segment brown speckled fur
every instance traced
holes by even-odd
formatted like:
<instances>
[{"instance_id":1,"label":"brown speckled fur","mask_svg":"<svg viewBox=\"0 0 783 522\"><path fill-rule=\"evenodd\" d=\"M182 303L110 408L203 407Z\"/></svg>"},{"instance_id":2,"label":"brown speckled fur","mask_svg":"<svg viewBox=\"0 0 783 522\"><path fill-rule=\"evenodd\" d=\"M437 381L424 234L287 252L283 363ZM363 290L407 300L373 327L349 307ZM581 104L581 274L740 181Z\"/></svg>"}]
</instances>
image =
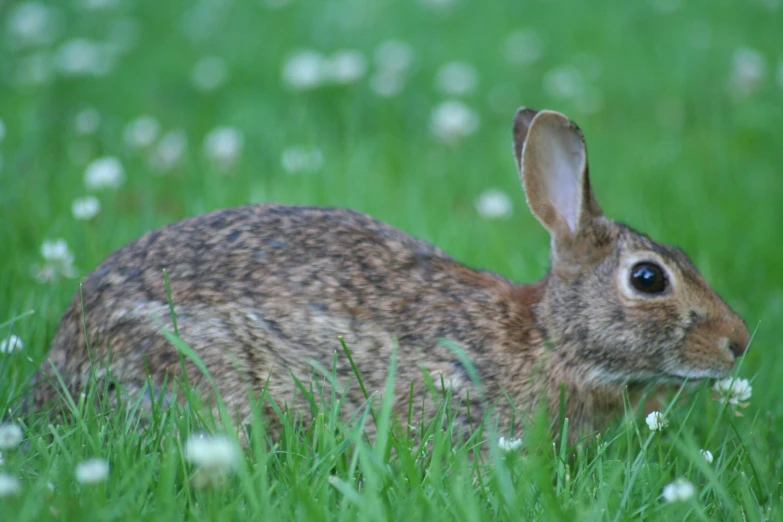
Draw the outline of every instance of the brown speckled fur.
<instances>
[{"instance_id":1,"label":"brown speckled fur","mask_svg":"<svg viewBox=\"0 0 783 522\"><path fill-rule=\"evenodd\" d=\"M181 372L179 353L159 331L172 326L162 270L167 270L181 338L196 350L214 377L225 401L241 419L249 415L248 394L259 394L264 385L279 404L291 402L295 386L289 371L305 382L313 373L312 360L329 369L336 351L339 381L348 387L346 412L351 413L366 403L337 340L342 335L370 392L383 390L393 343L398 342L397 407L405 415L411 381L415 382L416 406L425 395L423 373L452 387L457 399L471 398L470 416L463 405L460 420L466 427L480 423L488 405L497 404L496 417L505 428L513 408L528 414L542 399L554 416L559 407L561 385L565 387L572 437L601 428L622 409L622 390L658 382L681 382L684 377L712 378L726 375L749 340L744 324L705 282L684 254L603 217L589 185L586 167L565 177L578 187L577 231L570 231L551 195L558 187L549 171L566 147L583 148L580 131L559 113L522 109L515 120L515 152L530 208L553 237L552 268L542 281L522 286L498 275L465 267L437 248L352 210L273 205L237 207L183 220L148 233L108 256L83 282L85 318L96 369L104 366L111 351L110 372L131 396L140 392L149 371L156 385ZM91 364L84 335L80 296L76 295L65 313L51 347L50 360L74 394L83 389ZM672 286L663 296L633 296L622 290L623 267L631 255L666 265ZM447 338L461 345L476 366L484 388L477 391L455 353L438 342ZM41 368L35 399L39 406L54 398L49 361ZM189 364L188 381L206 390L205 379ZM425 400L425 415L432 414L438 403Z\"/></svg>"}]
</instances>

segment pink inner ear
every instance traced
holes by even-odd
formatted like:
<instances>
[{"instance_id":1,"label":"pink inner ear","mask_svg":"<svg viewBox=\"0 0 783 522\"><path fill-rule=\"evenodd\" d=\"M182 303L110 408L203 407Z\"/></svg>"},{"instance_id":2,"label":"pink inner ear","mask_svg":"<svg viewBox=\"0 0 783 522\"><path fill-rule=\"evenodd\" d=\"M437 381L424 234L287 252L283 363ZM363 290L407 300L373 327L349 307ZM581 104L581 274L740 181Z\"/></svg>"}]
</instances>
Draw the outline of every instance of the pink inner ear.
<instances>
[{"instance_id":1,"label":"pink inner ear","mask_svg":"<svg viewBox=\"0 0 783 522\"><path fill-rule=\"evenodd\" d=\"M581 211L582 173L585 162L584 146L580 137L576 135L569 128L551 129L546 141L548 147L546 153L541 155L541 168L544 175L547 195L556 212L562 217L567 224L571 232L576 232L579 222L579 216Z\"/></svg>"}]
</instances>

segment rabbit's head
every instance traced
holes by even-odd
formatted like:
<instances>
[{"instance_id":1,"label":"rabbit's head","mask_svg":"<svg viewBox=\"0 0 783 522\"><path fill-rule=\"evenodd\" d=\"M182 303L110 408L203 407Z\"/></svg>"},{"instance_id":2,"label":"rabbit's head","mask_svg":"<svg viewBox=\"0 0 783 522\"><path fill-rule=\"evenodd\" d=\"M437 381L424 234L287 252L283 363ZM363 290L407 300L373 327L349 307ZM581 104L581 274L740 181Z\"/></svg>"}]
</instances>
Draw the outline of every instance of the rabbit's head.
<instances>
[{"instance_id":1,"label":"rabbit's head","mask_svg":"<svg viewBox=\"0 0 783 522\"><path fill-rule=\"evenodd\" d=\"M719 378L728 374L749 343L749 333L742 319L719 297L681 250L655 242L650 238L604 216L590 187L584 139L578 127L558 112L520 109L514 121L514 151L529 207L535 216L551 235L551 266L536 313L549 343L566 364L576 364L586 382L609 384L681 382L685 379Z\"/></svg>"}]
</instances>

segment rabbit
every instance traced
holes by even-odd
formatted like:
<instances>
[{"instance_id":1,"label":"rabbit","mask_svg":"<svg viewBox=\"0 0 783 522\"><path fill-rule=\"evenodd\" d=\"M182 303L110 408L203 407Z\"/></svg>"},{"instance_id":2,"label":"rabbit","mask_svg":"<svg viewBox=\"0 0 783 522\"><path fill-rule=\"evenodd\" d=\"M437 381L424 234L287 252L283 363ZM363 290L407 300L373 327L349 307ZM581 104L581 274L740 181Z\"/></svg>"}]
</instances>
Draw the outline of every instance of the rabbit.
<instances>
[{"instance_id":1,"label":"rabbit","mask_svg":"<svg viewBox=\"0 0 783 522\"><path fill-rule=\"evenodd\" d=\"M468 432L490 417L504 431L541 408L557 419L564 399L570 441L605 429L624 408L624 390L636 397L645 386L715 379L729 375L750 341L746 324L709 285L682 250L656 242L629 227L605 217L590 186L585 143L580 129L560 112L520 108L513 121L513 151L529 209L551 236L550 268L541 281L521 285L497 274L466 267L438 248L361 213L346 209L264 204L219 210L158 228L113 252L86 279L64 314L47 359L40 367L34 402L40 407L58 400L58 373L71 394L83 393L92 366L97 377L112 376L107 392L138 400L140 394L165 393L165 385L187 373L187 382L206 397L211 392L205 376L189 359L183 367L178 349L162 334L162 329L174 330L163 273L166 269L179 336L202 358L232 416L249 419L252 399L266 393L278 404L296 408L306 423L313 419L296 383L319 377L315 365L330 370L335 361L337 379L345 391L343 406L346 417L361 411L368 402L337 339L344 338L369 395L383 392L393 350L397 355L393 407L404 418L412 401L416 415L433 416L440 405L431 390L444 384L451 393L456 425ZM260 407L272 435L279 434L280 423L268 400Z\"/></svg>"}]
</instances>

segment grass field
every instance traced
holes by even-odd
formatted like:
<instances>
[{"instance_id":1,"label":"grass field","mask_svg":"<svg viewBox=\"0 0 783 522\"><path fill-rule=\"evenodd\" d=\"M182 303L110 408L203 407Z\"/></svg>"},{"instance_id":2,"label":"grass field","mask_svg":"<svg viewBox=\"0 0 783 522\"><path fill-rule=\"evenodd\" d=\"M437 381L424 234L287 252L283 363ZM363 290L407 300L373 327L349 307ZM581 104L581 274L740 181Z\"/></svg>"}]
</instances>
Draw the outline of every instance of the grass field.
<instances>
[{"instance_id":1,"label":"grass field","mask_svg":"<svg viewBox=\"0 0 783 522\"><path fill-rule=\"evenodd\" d=\"M586 132L594 191L608 215L685 249L716 290L744 317L755 336L738 375L752 381L753 395L740 417L699 388L665 414L669 424L662 432L650 432L642 417L621 419L597 442L578 446L571 457L550 444L544 420L523 440L524 451L500 451L490 430L479 434L492 448L485 460L474 460L470 444L454 446L448 433L433 429L391 430L387 404L374 404L380 427L376 444L365 443L359 429L338 422L339 397L324 397L315 427L299 431L290 415L283 440L271 447L258 424L237 470L214 487L199 487L182 450L189 433L215 428L190 411L155 409L155 423L136 431L131 410L83 404L71 425L50 426L42 416L15 418L24 429L21 448L3 451L0 483L0 520L783 520L783 355L783 241L783 185L781 181L783 114L783 6L779 0L695 2L664 0L633 2L422 0L250 0L82 0L19 3L0 1L0 339L18 336L24 347L0 355L0 409L18 413L19 398L43 356L79 280L115 248L157 226L216 208L267 201L353 207L434 243L469 265L488 268L519 281L534 281L547 270L548 238L526 208L511 154L511 120L518 105L562 110ZM108 461L109 477L91 484L74 469L89 457ZM669 503L663 488L679 478L694 484L694 496ZM489 189L497 189L494 220L477 210L476 200ZM44 242L65 239L72 261L61 245ZM699 449L715 456L708 464Z\"/></svg>"}]
</instances>

